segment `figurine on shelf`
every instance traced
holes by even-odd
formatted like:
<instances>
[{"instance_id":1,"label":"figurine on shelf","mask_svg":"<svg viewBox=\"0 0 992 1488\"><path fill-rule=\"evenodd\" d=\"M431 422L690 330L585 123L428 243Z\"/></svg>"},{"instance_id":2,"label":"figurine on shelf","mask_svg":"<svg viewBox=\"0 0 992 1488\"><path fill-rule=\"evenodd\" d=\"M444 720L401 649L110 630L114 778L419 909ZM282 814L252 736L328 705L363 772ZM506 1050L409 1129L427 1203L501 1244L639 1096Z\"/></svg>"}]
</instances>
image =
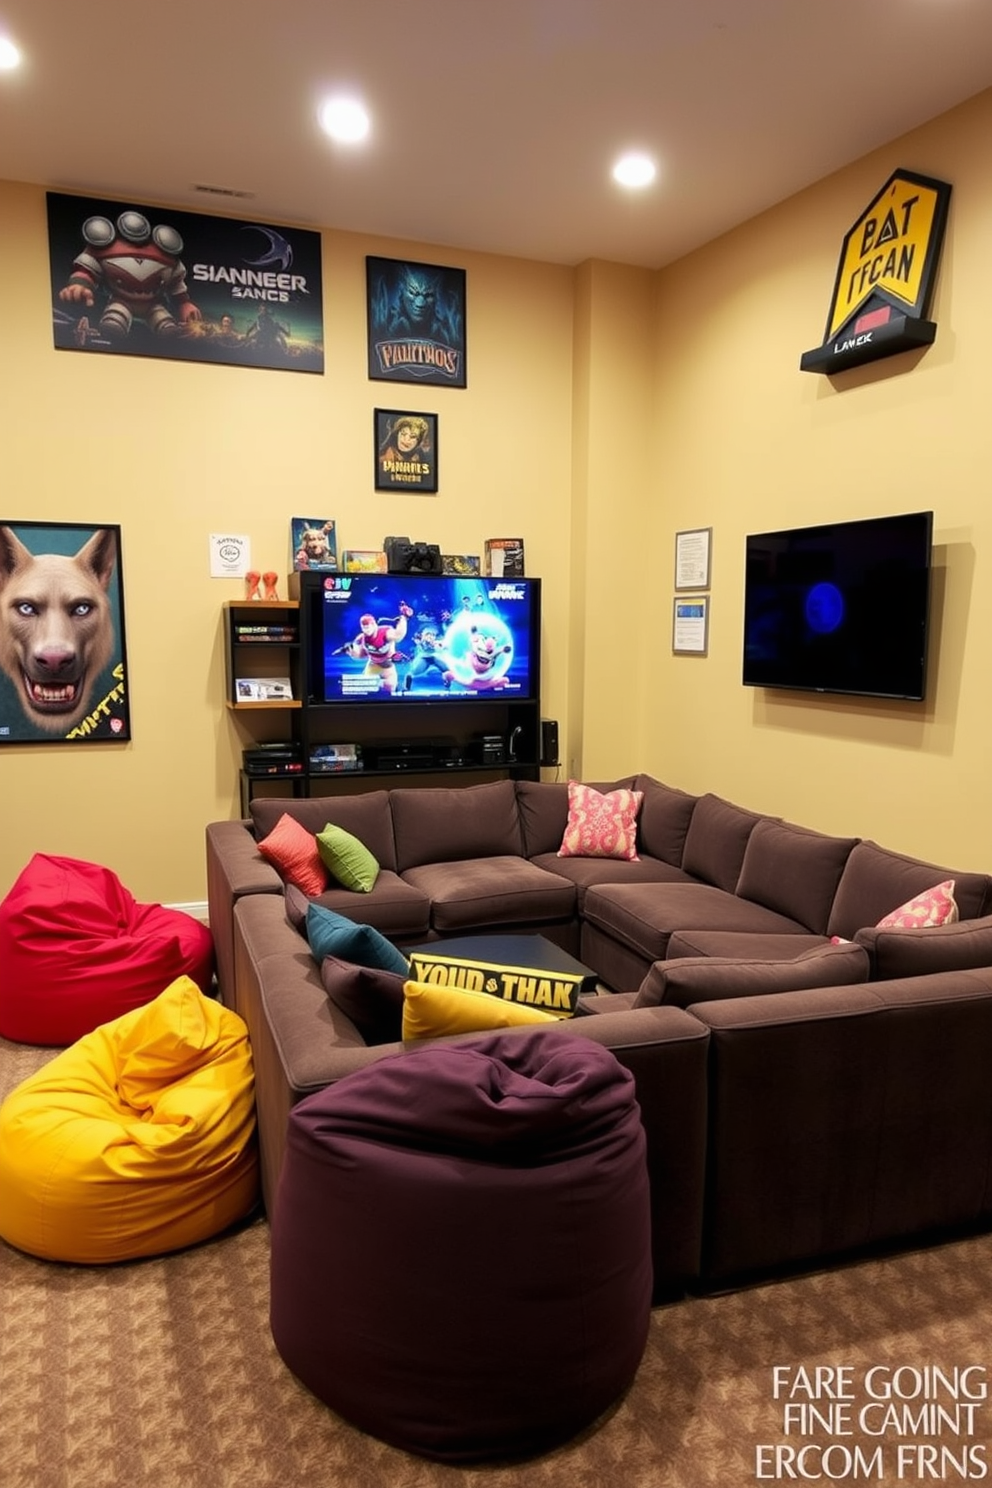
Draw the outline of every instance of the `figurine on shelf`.
<instances>
[{"instance_id":1,"label":"figurine on shelf","mask_svg":"<svg viewBox=\"0 0 992 1488\"><path fill-rule=\"evenodd\" d=\"M277 591L277 584L278 576L275 571L267 571L262 574L262 580L264 587L264 599L267 601L277 601L279 597Z\"/></svg>"},{"instance_id":2,"label":"figurine on shelf","mask_svg":"<svg viewBox=\"0 0 992 1488\"><path fill-rule=\"evenodd\" d=\"M246 596L246 600L257 600L261 598L259 587L262 580L262 575L258 572L254 571L250 571L245 574Z\"/></svg>"}]
</instances>

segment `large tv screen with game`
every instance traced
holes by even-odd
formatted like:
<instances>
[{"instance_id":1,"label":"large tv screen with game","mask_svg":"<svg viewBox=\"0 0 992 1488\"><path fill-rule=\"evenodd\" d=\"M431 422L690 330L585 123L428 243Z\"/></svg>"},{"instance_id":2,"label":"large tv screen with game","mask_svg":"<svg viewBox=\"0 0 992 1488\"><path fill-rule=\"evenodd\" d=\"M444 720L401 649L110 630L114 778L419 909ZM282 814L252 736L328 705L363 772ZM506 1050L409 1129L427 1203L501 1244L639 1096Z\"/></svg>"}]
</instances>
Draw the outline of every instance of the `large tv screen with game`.
<instances>
[{"instance_id":1,"label":"large tv screen with game","mask_svg":"<svg viewBox=\"0 0 992 1488\"><path fill-rule=\"evenodd\" d=\"M746 539L743 663L744 685L922 700L925 692L933 512L925 511L750 535Z\"/></svg>"},{"instance_id":2,"label":"large tv screen with game","mask_svg":"<svg viewBox=\"0 0 992 1488\"><path fill-rule=\"evenodd\" d=\"M396 703L492 699L535 700L539 697L540 579L473 578L412 574L333 574L308 576L309 688L314 701L326 703Z\"/></svg>"}]
</instances>

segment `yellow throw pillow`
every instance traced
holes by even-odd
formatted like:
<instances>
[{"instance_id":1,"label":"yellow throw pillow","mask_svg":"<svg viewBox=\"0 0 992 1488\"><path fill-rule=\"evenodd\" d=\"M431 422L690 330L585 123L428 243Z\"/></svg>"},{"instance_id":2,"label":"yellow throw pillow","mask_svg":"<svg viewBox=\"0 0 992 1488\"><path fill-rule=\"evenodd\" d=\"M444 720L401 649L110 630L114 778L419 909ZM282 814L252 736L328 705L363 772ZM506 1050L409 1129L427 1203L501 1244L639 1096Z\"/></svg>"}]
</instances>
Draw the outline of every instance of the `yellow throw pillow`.
<instances>
[{"instance_id":1,"label":"yellow throw pillow","mask_svg":"<svg viewBox=\"0 0 992 1488\"><path fill-rule=\"evenodd\" d=\"M552 1024L561 1021L553 1015L532 1007L509 1002L489 994L407 981L404 986L404 1004L402 1030L403 1041L407 1041L528 1024Z\"/></svg>"}]
</instances>

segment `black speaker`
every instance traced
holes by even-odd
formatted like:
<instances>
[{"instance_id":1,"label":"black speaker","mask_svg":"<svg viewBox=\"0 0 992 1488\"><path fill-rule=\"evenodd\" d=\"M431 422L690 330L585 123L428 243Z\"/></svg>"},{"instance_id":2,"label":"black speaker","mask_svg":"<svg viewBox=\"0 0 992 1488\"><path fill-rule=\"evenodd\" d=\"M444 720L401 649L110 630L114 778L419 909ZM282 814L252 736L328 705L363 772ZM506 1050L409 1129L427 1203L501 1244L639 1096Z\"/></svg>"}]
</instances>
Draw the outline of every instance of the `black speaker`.
<instances>
[{"instance_id":1,"label":"black speaker","mask_svg":"<svg viewBox=\"0 0 992 1488\"><path fill-rule=\"evenodd\" d=\"M560 762L559 755L559 730L557 720L549 719L541 719L541 742L540 765L545 766L558 766Z\"/></svg>"}]
</instances>

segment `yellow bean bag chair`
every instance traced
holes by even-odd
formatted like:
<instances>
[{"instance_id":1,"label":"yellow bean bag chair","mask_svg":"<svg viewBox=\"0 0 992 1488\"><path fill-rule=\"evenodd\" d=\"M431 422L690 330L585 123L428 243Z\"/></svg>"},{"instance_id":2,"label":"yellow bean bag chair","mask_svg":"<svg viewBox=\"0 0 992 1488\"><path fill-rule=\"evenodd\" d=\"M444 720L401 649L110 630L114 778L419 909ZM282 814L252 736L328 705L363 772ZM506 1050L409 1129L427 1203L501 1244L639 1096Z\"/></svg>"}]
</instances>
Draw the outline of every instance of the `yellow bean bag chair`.
<instances>
[{"instance_id":1,"label":"yellow bean bag chair","mask_svg":"<svg viewBox=\"0 0 992 1488\"><path fill-rule=\"evenodd\" d=\"M0 1236L19 1249L45 1259L85 1263L117 1262L175 1250L208 1238L246 1215L258 1199L258 1168L252 1059L246 1026L234 1012L203 996L191 978L182 975L149 1003L99 1027L76 1042L15 1089L0 1106Z\"/></svg>"}]
</instances>

